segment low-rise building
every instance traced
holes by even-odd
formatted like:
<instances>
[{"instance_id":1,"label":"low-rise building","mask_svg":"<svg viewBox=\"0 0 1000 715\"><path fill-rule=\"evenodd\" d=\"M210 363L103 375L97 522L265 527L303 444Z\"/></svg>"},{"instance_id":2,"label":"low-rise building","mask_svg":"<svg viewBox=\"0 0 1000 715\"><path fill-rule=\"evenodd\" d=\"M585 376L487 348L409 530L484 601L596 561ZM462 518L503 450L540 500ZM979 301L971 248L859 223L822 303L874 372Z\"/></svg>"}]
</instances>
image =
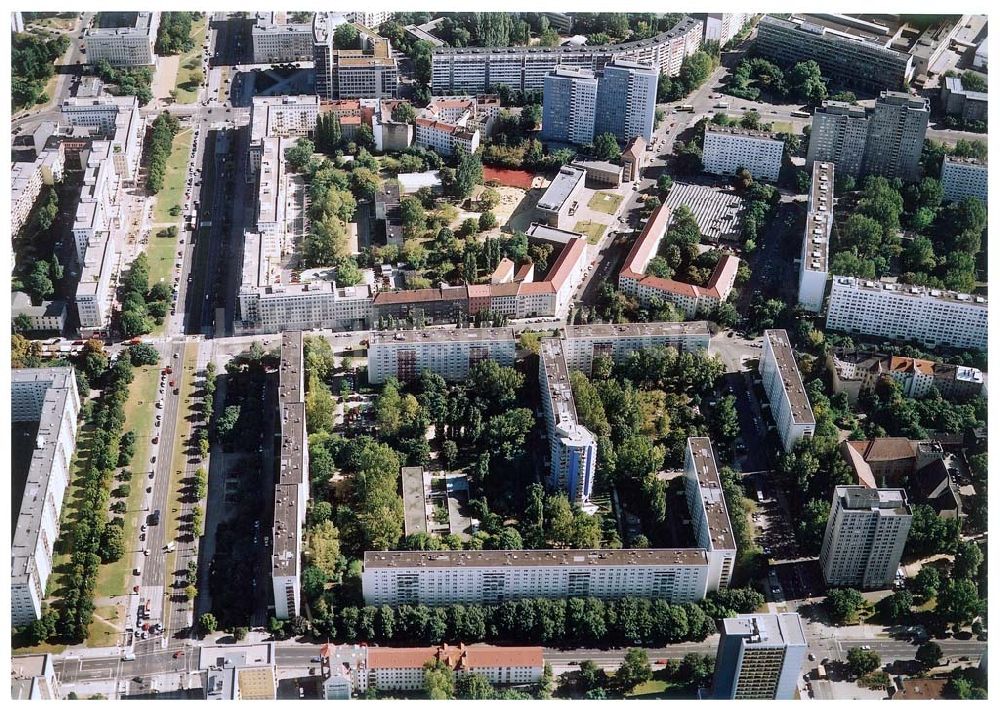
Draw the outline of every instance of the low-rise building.
<instances>
[{"instance_id":1,"label":"low-rise building","mask_svg":"<svg viewBox=\"0 0 1000 715\"><path fill-rule=\"evenodd\" d=\"M820 555L820 561L825 581L829 587L855 587L870 590L891 586L894 581L912 519L912 515L905 492L900 489L874 489L862 486L837 486L835 491Z\"/></svg>"},{"instance_id":2,"label":"low-rise building","mask_svg":"<svg viewBox=\"0 0 1000 715\"><path fill-rule=\"evenodd\" d=\"M874 281L850 277L834 276L832 281L825 329L858 334L884 337L892 340L915 341L928 346L945 346L986 350L988 301L987 297L885 281Z\"/></svg>"},{"instance_id":3,"label":"low-rise building","mask_svg":"<svg viewBox=\"0 0 1000 715\"><path fill-rule=\"evenodd\" d=\"M583 169L585 172L587 180L596 185L612 188L619 188L623 179L624 166L605 161L585 161L581 160L573 162L572 166Z\"/></svg>"},{"instance_id":4,"label":"low-rise building","mask_svg":"<svg viewBox=\"0 0 1000 715\"><path fill-rule=\"evenodd\" d=\"M425 688L425 665L429 663L442 664L452 671L456 677L475 674L484 677L493 685L527 685L537 683L541 680L544 668L543 651L542 647L501 647L485 645L472 646L444 644L440 646L404 648L369 647L367 655L367 668L369 676L369 686L382 691L404 691L421 690Z\"/></svg>"},{"instance_id":5,"label":"low-rise building","mask_svg":"<svg viewBox=\"0 0 1000 715\"><path fill-rule=\"evenodd\" d=\"M973 367L961 366L921 359L872 352L840 349L828 354L827 363L832 375L832 387L835 393L845 392L850 403L855 404L863 390L874 389L880 379L890 379L900 386L903 396L915 399L923 398L933 386L945 399L964 400L983 394L985 390L985 377L981 370Z\"/></svg>"},{"instance_id":6,"label":"low-rise building","mask_svg":"<svg viewBox=\"0 0 1000 715\"><path fill-rule=\"evenodd\" d=\"M980 199L985 206L988 201L988 166L986 161L970 157L949 156L943 158L940 178L943 196L946 201L960 201L968 197L974 197Z\"/></svg>"},{"instance_id":7,"label":"low-rise building","mask_svg":"<svg viewBox=\"0 0 1000 715\"><path fill-rule=\"evenodd\" d=\"M199 669L204 675L204 692L206 700L242 701L247 700L277 700L277 678L273 642L250 645L204 646L199 649Z\"/></svg>"},{"instance_id":8,"label":"low-rise building","mask_svg":"<svg viewBox=\"0 0 1000 715\"><path fill-rule=\"evenodd\" d=\"M966 121L976 121L986 123L988 119L988 93L965 89L961 77L944 77L941 82L940 95L940 105L945 114L960 117Z\"/></svg>"},{"instance_id":9,"label":"low-rise building","mask_svg":"<svg viewBox=\"0 0 1000 715\"><path fill-rule=\"evenodd\" d=\"M415 144L431 149L444 156L451 156L461 151L467 154L472 154L478 149L480 142L480 134L478 130L470 131L464 127L458 125L419 116L415 121Z\"/></svg>"},{"instance_id":10,"label":"low-rise building","mask_svg":"<svg viewBox=\"0 0 1000 715\"><path fill-rule=\"evenodd\" d=\"M805 231L803 237L799 278L798 303L801 308L817 313L822 310L828 276L830 237L832 231L835 175L835 165L830 162L815 162L812 166L812 178L809 191Z\"/></svg>"},{"instance_id":11,"label":"low-rise building","mask_svg":"<svg viewBox=\"0 0 1000 715\"><path fill-rule=\"evenodd\" d=\"M697 314L707 314L727 299L735 283L739 265L739 258L728 254L722 255L705 288L670 279L661 278L644 273L650 261L656 256L661 242L670 224L671 212L666 206L660 206L653 212L626 258L618 278L619 287L623 292L645 304L658 300L670 301L685 311L685 318L691 319Z\"/></svg>"},{"instance_id":12,"label":"low-rise building","mask_svg":"<svg viewBox=\"0 0 1000 715\"><path fill-rule=\"evenodd\" d=\"M536 209L542 222L556 228L568 228L564 224L570 223L578 205L578 198L585 184L586 173L583 169L570 166L563 166L536 204Z\"/></svg>"},{"instance_id":13,"label":"low-rise building","mask_svg":"<svg viewBox=\"0 0 1000 715\"><path fill-rule=\"evenodd\" d=\"M778 138L775 133L732 126L722 126L710 124L705 128L703 155L704 172L721 175L731 175L741 168L749 170L754 178L759 180L776 181L780 172L784 151L784 141Z\"/></svg>"},{"instance_id":14,"label":"low-rise building","mask_svg":"<svg viewBox=\"0 0 1000 715\"><path fill-rule=\"evenodd\" d=\"M427 369L449 381L460 381L467 377L472 366L483 360L492 360L504 366L513 366L517 341L512 328L461 328L451 329L372 331L369 338L368 357L368 375L370 383L381 384L392 375L403 381L415 380L423 370Z\"/></svg>"},{"instance_id":15,"label":"low-rise building","mask_svg":"<svg viewBox=\"0 0 1000 715\"><path fill-rule=\"evenodd\" d=\"M22 292L12 292L11 313L13 321L16 328L18 317L23 316L28 320L28 330L35 332L56 332L61 333L65 324L67 313L66 302L61 300L43 301L37 306L33 305L29 296Z\"/></svg>"},{"instance_id":16,"label":"low-rise building","mask_svg":"<svg viewBox=\"0 0 1000 715\"><path fill-rule=\"evenodd\" d=\"M622 153L623 172L622 181L627 182L638 181L641 177L642 171L645 165L645 153L647 149L647 142L642 136L637 136L629 141Z\"/></svg>"},{"instance_id":17,"label":"low-rise building","mask_svg":"<svg viewBox=\"0 0 1000 715\"><path fill-rule=\"evenodd\" d=\"M39 423L34 436L35 446L28 469L18 511L14 515L15 526L11 549L11 624L15 627L23 626L41 617L47 582L53 568L53 552L59 533L61 511L70 479L70 469L78 431L77 419L81 403L74 370L71 366L49 368L11 370L11 417L13 423Z\"/></svg>"},{"instance_id":18,"label":"low-rise building","mask_svg":"<svg viewBox=\"0 0 1000 715\"><path fill-rule=\"evenodd\" d=\"M146 66L156 64L155 46L160 18L160 12L138 12L130 14L135 16L131 25L119 27L93 28L84 31L83 42L86 49L87 64L94 65L101 61L106 61L113 66ZM120 13L126 15L131 13Z\"/></svg>"},{"instance_id":19,"label":"low-rise building","mask_svg":"<svg viewBox=\"0 0 1000 715\"><path fill-rule=\"evenodd\" d=\"M785 330L765 330L763 338L763 348L759 368L763 384L785 453L791 452L798 441L815 433L816 423L808 396L805 391L789 338Z\"/></svg>"}]
</instances>

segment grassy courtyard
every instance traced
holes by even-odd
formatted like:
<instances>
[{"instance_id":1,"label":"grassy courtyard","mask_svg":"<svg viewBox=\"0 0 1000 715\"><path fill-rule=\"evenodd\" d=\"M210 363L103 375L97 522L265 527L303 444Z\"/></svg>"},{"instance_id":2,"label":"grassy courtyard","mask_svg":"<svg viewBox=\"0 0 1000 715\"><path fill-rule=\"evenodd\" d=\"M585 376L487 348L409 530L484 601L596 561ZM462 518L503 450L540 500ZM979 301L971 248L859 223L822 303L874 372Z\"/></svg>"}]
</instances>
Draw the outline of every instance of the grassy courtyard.
<instances>
[{"instance_id":1,"label":"grassy courtyard","mask_svg":"<svg viewBox=\"0 0 1000 715\"><path fill-rule=\"evenodd\" d=\"M588 207L593 210L612 215L616 212L623 199L620 195L604 191L598 191L593 196L588 203Z\"/></svg>"},{"instance_id":2,"label":"grassy courtyard","mask_svg":"<svg viewBox=\"0 0 1000 715\"><path fill-rule=\"evenodd\" d=\"M156 223L178 223L182 220L180 216L171 216L169 212L170 208L175 205L183 205L184 188L187 175L187 168L193 136L193 130L188 127L178 132L174 137L170 156L167 161L163 186L157 195L152 219Z\"/></svg>"},{"instance_id":3,"label":"grassy courtyard","mask_svg":"<svg viewBox=\"0 0 1000 715\"><path fill-rule=\"evenodd\" d=\"M607 224L603 224L588 220L576 222L573 230L586 236L589 243L594 244L598 243L607 227Z\"/></svg>"},{"instance_id":4,"label":"grassy courtyard","mask_svg":"<svg viewBox=\"0 0 1000 715\"><path fill-rule=\"evenodd\" d=\"M192 21L191 36L194 42L192 50L183 54L179 58L178 70L175 84L176 100L177 104L188 104L196 101L200 84L204 79L202 68L203 52L202 48L206 34L207 22L207 17L203 16Z\"/></svg>"}]
</instances>

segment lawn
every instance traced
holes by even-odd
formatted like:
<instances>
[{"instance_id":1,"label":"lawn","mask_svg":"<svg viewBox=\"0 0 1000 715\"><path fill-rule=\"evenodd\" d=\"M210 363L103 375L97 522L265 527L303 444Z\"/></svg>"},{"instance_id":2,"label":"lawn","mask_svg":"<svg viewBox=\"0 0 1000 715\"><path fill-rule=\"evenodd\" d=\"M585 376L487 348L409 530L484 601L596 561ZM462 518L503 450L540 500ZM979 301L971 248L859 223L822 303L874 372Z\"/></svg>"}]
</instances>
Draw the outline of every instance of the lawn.
<instances>
[{"instance_id":1,"label":"lawn","mask_svg":"<svg viewBox=\"0 0 1000 715\"><path fill-rule=\"evenodd\" d=\"M228 87L227 80L229 76L229 71L228 67L222 67L220 74L218 103L224 103L229 100Z\"/></svg>"},{"instance_id":2,"label":"lawn","mask_svg":"<svg viewBox=\"0 0 1000 715\"><path fill-rule=\"evenodd\" d=\"M607 227L607 225L587 220L577 222L573 230L579 233L585 234L589 243L594 244L598 243Z\"/></svg>"},{"instance_id":3,"label":"lawn","mask_svg":"<svg viewBox=\"0 0 1000 715\"><path fill-rule=\"evenodd\" d=\"M89 440L94 428L89 422L81 425L78 434L76 448L72 458L70 484L67 488L60 517L61 535L57 541L53 556L53 570L47 582L46 595L50 601L56 597L63 585L64 572L61 567L69 563L72 549L68 549L65 539L69 537L76 520L80 500L79 496L80 490L79 480L81 470L85 467L89 454Z\"/></svg>"},{"instance_id":4,"label":"lawn","mask_svg":"<svg viewBox=\"0 0 1000 715\"><path fill-rule=\"evenodd\" d=\"M124 607L110 605L95 607L94 617L90 625L86 642L88 647L112 647L118 645L120 637L124 630L123 621L125 613ZM114 624L113 628L110 624Z\"/></svg>"},{"instance_id":5,"label":"lawn","mask_svg":"<svg viewBox=\"0 0 1000 715\"><path fill-rule=\"evenodd\" d=\"M688 688L665 680L656 679L658 674L654 673L654 678L638 686L624 697L630 700L639 699L643 700L654 699L690 699L696 694Z\"/></svg>"},{"instance_id":6,"label":"lawn","mask_svg":"<svg viewBox=\"0 0 1000 715\"><path fill-rule=\"evenodd\" d=\"M175 217L170 215L169 211L172 206L177 205L183 206L184 191L191 146L193 139L193 131L189 129L183 129L174 136L171 153L167 161L163 185L156 197L156 203L154 208L153 219L154 223L178 223L182 220L180 216Z\"/></svg>"},{"instance_id":7,"label":"lawn","mask_svg":"<svg viewBox=\"0 0 1000 715\"><path fill-rule=\"evenodd\" d=\"M608 214L614 214L623 200L622 196L609 192L597 191L588 203L588 207L596 211Z\"/></svg>"},{"instance_id":8,"label":"lawn","mask_svg":"<svg viewBox=\"0 0 1000 715\"><path fill-rule=\"evenodd\" d=\"M788 133L792 134L796 133L791 123L783 121L775 121L771 123L771 131L777 133Z\"/></svg>"},{"instance_id":9,"label":"lawn","mask_svg":"<svg viewBox=\"0 0 1000 715\"><path fill-rule=\"evenodd\" d=\"M202 73L203 45L206 32L207 15L192 21L191 34L194 44L192 50L180 56L175 86L176 94L176 103L181 104L188 104L197 100L198 92L202 80L193 81L191 76L197 73Z\"/></svg>"}]
</instances>

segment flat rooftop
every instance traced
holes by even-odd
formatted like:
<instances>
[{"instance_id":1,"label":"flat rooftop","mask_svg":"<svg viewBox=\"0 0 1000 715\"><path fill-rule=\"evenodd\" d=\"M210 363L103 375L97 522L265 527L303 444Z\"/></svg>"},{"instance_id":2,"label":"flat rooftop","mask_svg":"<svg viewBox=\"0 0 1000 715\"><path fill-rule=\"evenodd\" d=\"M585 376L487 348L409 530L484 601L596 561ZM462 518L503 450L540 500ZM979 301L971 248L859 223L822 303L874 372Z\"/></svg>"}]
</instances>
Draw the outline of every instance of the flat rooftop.
<instances>
[{"instance_id":1,"label":"flat rooftop","mask_svg":"<svg viewBox=\"0 0 1000 715\"><path fill-rule=\"evenodd\" d=\"M404 509L404 536L420 533L427 533L426 502L424 487L424 472L422 466L402 467L400 475Z\"/></svg>"},{"instance_id":2,"label":"flat rooftop","mask_svg":"<svg viewBox=\"0 0 1000 715\"><path fill-rule=\"evenodd\" d=\"M971 307L980 307L985 311L989 302L986 296L974 295L947 290L888 281L869 280L850 277L836 276L834 280L835 285L849 286L865 292L880 293L891 293L905 299L917 299L930 298L936 300L965 304Z\"/></svg>"},{"instance_id":3,"label":"flat rooftop","mask_svg":"<svg viewBox=\"0 0 1000 715\"><path fill-rule=\"evenodd\" d=\"M700 232L705 238L715 240L735 240L742 236L742 222L746 209L746 202L740 195L728 190L676 181L663 203L671 214L681 206L686 206L692 211Z\"/></svg>"},{"instance_id":4,"label":"flat rooftop","mask_svg":"<svg viewBox=\"0 0 1000 715\"><path fill-rule=\"evenodd\" d=\"M757 139L782 142L774 132L750 129L738 126L724 126L713 124L709 124L706 128L706 133L732 135L749 137Z\"/></svg>"},{"instance_id":5,"label":"flat rooftop","mask_svg":"<svg viewBox=\"0 0 1000 715\"><path fill-rule=\"evenodd\" d=\"M370 335L370 345L381 343L418 343L423 344L465 342L506 341L514 342L516 339L513 328L471 328L453 329L436 328L427 330L372 331Z\"/></svg>"},{"instance_id":6,"label":"flat rooftop","mask_svg":"<svg viewBox=\"0 0 1000 715\"><path fill-rule=\"evenodd\" d=\"M475 551L422 551L367 551L364 556L364 569L383 568L422 568L549 567L557 566L574 567L604 566L609 567L658 567L707 565L707 553L701 549L567 549L563 550Z\"/></svg>"},{"instance_id":7,"label":"flat rooftop","mask_svg":"<svg viewBox=\"0 0 1000 715\"><path fill-rule=\"evenodd\" d=\"M806 646L807 642L800 616L796 613L773 614L750 614L722 619L723 626L721 630L725 635L744 636L747 643L765 646Z\"/></svg>"},{"instance_id":8,"label":"flat rooftop","mask_svg":"<svg viewBox=\"0 0 1000 715\"><path fill-rule=\"evenodd\" d=\"M273 491L275 496L272 553L272 576L296 576L299 572L300 542L298 512L299 484L278 484Z\"/></svg>"},{"instance_id":9,"label":"flat rooftop","mask_svg":"<svg viewBox=\"0 0 1000 715\"><path fill-rule=\"evenodd\" d=\"M585 179L586 174L583 169L563 166L537 203L539 209L559 212L571 194Z\"/></svg>"},{"instance_id":10,"label":"flat rooftop","mask_svg":"<svg viewBox=\"0 0 1000 715\"><path fill-rule=\"evenodd\" d=\"M812 176L804 241L803 263L811 270L825 272L828 266L829 242L832 226L834 194L835 166L832 162L818 162L813 163Z\"/></svg>"},{"instance_id":11,"label":"flat rooftop","mask_svg":"<svg viewBox=\"0 0 1000 715\"><path fill-rule=\"evenodd\" d=\"M283 403L302 402L304 398L303 391L303 331L283 331L281 338L279 378L279 402Z\"/></svg>"},{"instance_id":12,"label":"flat rooftop","mask_svg":"<svg viewBox=\"0 0 1000 715\"><path fill-rule=\"evenodd\" d=\"M666 322L610 324L566 325L563 329L566 340L594 338L605 339L653 336L666 336L711 335L708 321L688 321L686 322Z\"/></svg>"},{"instance_id":13,"label":"flat rooftop","mask_svg":"<svg viewBox=\"0 0 1000 715\"><path fill-rule=\"evenodd\" d=\"M548 401L556 426L565 430L571 430L579 423L567 367L560 340L556 339L541 340L540 353L541 367L545 370L549 393L542 397Z\"/></svg>"},{"instance_id":14,"label":"flat rooftop","mask_svg":"<svg viewBox=\"0 0 1000 715\"><path fill-rule=\"evenodd\" d=\"M583 235L577 232L557 228L546 225L533 222L525 233L528 237L555 243L566 244L573 239L581 239Z\"/></svg>"},{"instance_id":15,"label":"flat rooftop","mask_svg":"<svg viewBox=\"0 0 1000 715\"><path fill-rule=\"evenodd\" d=\"M835 490L834 498L841 503L841 508L849 511L868 512L876 512L885 516L904 516L912 514L904 490L887 488L877 489L861 486L838 486Z\"/></svg>"},{"instance_id":16,"label":"flat rooftop","mask_svg":"<svg viewBox=\"0 0 1000 715\"><path fill-rule=\"evenodd\" d=\"M736 550L736 545L720 479L710 439L706 437L693 437L688 439L688 448L697 477L704 511L713 548L724 550Z\"/></svg>"},{"instance_id":17,"label":"flat rooftop","mask_svg":"<svg viewBox=\"0 0 1000 715\"><path fill-rule=\"evenodd\" d=\"M804 389L800 374L786 330L764 330L764 340L769 343L774 354L779 376L782 382L784 392L790 404L793 424L815 424L815 418L807 395Z\"/></svg>"}]
</instances>

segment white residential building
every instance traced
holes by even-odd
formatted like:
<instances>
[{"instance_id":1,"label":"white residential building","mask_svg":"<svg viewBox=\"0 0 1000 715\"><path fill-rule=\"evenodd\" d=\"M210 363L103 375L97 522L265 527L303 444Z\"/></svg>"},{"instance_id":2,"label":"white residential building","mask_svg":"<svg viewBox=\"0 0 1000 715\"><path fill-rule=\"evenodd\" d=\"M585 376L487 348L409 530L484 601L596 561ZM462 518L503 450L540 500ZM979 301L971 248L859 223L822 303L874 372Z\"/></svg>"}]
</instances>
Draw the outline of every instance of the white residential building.
<instances>
[{"instance_id":1,"label":"white residential building","mask_svg":"<svg viewBox=\"0 0 1000 715\"><path fill-rule=\"evenodd\" d=\"M289 23L286 12L257 12L255 22L251 32L253 52L253 60L256 64L297 62L305 60L312 61L314 41L312 22L300 23Z\"/></svg>"},{"instance_id":2,"label":"white residential building","mask_svg":"<svg viewBox=\"0 0 1000 715\"><path fill-rule=\"evenodd\" d=\"M977 197L986 205L988 201L988 163L977 159L952 156L946 156L943 161L940 179L943 192L943 196L946 201L959 201L968 197Z\"/></svg>"},{"instance_id":3,"label":"white residential building","mask_svg":"<svg viewBox=\"0 0 1000 715\"><path fill-rule=\"evenodd\" d=\"M42 654L15 656L11 658L11 700L61 700L60 684L53 665L54 655L47 653Z\"/></svg>"},{"instance_id":4,"label":"white residential building","mask_svg":"<svg viewBox=\"0 0 1000 715\"><path fill-rule=\"evenodd\" d=\"M570 500L579 503L588 503L592 491L597 458L597 448L596 437L585 427L579 423L568 372L560 340L542 340L539 358L539 383L550 449L550 470L547 483L550 489L566 494Z\"/></svg>"},{"instance_id":5,"label":"white residential building","mask_svg":"<svg viewBox=\"0 0 1000 715\"><path fill-rule=\"evenodd\" d=\"M63 101L61 108L62 116L70 126L90 128L98 138L109 140L111 155L117 174L125 182L134 182L137 178L140 163L145 132L145 121L140 112L138 100L133 96L92 98L72 97Z\"/></svg>"},{"instance_id":6,"label":"white residential building","mask_svg":"<svg viewBox=\"0 0 1000 715\"><path fill-rule=\"evenodd\" d=\"M415 380L425 368L449 381L460 381L467 377L472 366L483 360L492 360L503 366L514 366L517 341L512 328L468 328L464 329L447 329L371 331L368 350L368 380L374 384L381 384L392 375L403 381Z\"/></svg>"},{"instance_id":7,"label":"white residential building","mask_svg":"<svg viewBox=\"0 0 1000 715\"><path fill-rule=\"evenodd\" d=\"M83 41L86 51L87 64L93 65L102 60L106 60L113 66L146 66L155 64L156 56L154 50L160 18L160 12L137 12L134 25L127 27L105 28L93 28L85 31Z\"/></svg>"},{"instance_id":8,"label":"white residential building","mask_svg":"<svg viewBox=\"0 0 1000 715\"><path fill-rule=\"evenodd\" d=\"M74 369L70 367L16 369L11 371L11 422L37 422L38 426L32 455L18 512L14 516L16 524L11 547L12 566L11 581L11 625L17 628L41 617L47 582L53 567L53 551L59 532L59 520L66 490L70 481L70 468L78 431L77 420L80 404Z\"/></svg>"},{"instance_id":9,"label":"white residential building","mask_svg":"<svg viewBox=\"0 0 1000 715\"><path fill-rule=\"evenodd\" d=\"M355 49L338 49L334 47L334 29L345 20L341 14L320 12L315 15L313 28L314 38L314 56L317 94L326 99L377 98L391 98L396 96L399 80L397 59L393 54L389 40L379 36L366 26L354 23L359 33L359 47Z\"/></svg>"},{"instance_id":10,"label":"white residential building","mask_svg":"<svg viewBox=\"0 0 1000 715\"><path fill-rule=\"evenodd\" d=\"M33 305L28 294L21 292L12 292L11 311L12 318L16 320L20 316L26 316L29 321L30 331L41 331L61 333L65 324L67 311L65 302L61 300L49 301L43 301L37 306Z\"/></svg>"},{"instance_id":11,"label":"white residential building","mask_svg":"<svg viewBox=\"0 0 1000 715\"><path fill-rule=\"evenodd\" d=\"M710 124L706 127L703 152L703 164L705 173L721 175L731 175L741 168L748 169L756 180L777 181L782 163L784 144L774 133L731 126L724 127Z\"/></svg>"},{"instance_id":12,"label":"white residential building","mask_svg":"<svg viewBox=\"0 0 1000 715\"><path fill-rule=\"evenodd\" d=\"M616 365L625 362L632 353L651 348L672 347L682 352L708 351L710 345L711 333L707 322L703 321L682 322L568 325L563 328L563 353L568 371L579 370L590 376L594 359L601 356L609 357Z\"/></svg>"},{"instance_id":13,"label":"white residential building","mask_svg":"<svg viewBox=\"0 0 1000 715\"><path fill-rule=\"evenodd\" d=\"M362 12L356 11L346 13L347 19L352 22L355 22L366 27L377 31L383 23L392 19L395 13L390 11L382 11Z\"/></svg>"},{"instance_id":14,"label":"white residential building","mask_svg":"<svg viewBox=\"0 0 1000 715\"><path fill-rule=\"evenodd\" d=\"M801 618L796 612L775 614L748 614L722 619L713 682L713 699L764 700L791 700L797 697L800 673L805 662L808 645Z\"/></svg>"},{"instance_id":15,"label":"white residential building","mask_svg":"<svg viewBox=\"0 0 1000 715\"><path fill-rule=\"evenodd\" d=\"M588 144L593 141L598 85L598 81L593 71L585 68L568 66L557 66L545 77L543 109L542 136L544 140L580 144Z\"/></svg>"},{"instance_id":16,"label":"white residential building","mask_svg":"<svg viewBox=\"0 0 1000 715\"><path fill-rule=\"evenodd\" d=\"M286 331L281 336L279 376L277 398L281 443L277 481L274 491L274 516L272 532L272 585L276 618L287 619L298 616L301 604L301 543L309 492L309 464L304 402L305 394L304 380L303 335L301 331Z\"/></svg>"},{"instance_id":17,"label":"white residential building","mask_svg":"<svg viewBox=\"0 0 1000 715\"><path fill-rule=\"evenodd\" d=\"M927 346L944 346L987 350L987 318L988 302L986 297L897 283L859 279L851 277L834 276L832 281L825 329L888 338L892 340L915 341Z\"/></svg>"},{"instance_id":18,"label":"white residential building","mask_svg":"<svg viewBox=\"0 0 1000 715\"><path fill-rule=\"evenodd\" d=\"M684 484L688 507L698 547L705 549L708 559L709 572L708 576L709 590L728 587L737 558L737 547L710 439L706 437L692 437L688 439L685 455Z\"/></svg>"},{"instance_id":19,"label":"white residential building","mask_svg":"<svg viewBox=\"0 0 1000 715\"><path fill-rule=\"evenodd\" d=\"M423 552L414 551L365 552L362 585L365 604L370 606L416 604L434 606L461 603L491 604L521 598L593 597L603 599L619 599L629 596L665 599L675 604L700 600L707 593L708 559L703 549L661 549L567 550Z\"/></svg>"},{"instance_id":20,"label":"white residential building","mask_svg":"<svg viewBox=\"0 0 1000 715\"><path fill-rule=\"evenodd\" d=\"M470 131L463 126L458 125L425 117L418 117L415 121L415 127L414 144L431 149L443 156L451 156L457 153L460 149L467 154L474 153L480 146L480 134L478 130Z\"/></svg>"},{"instance_id":21,"label":"white residential building","mask_svg":"<svg viewBox=\"0 0 1000 715\"><path fill-rule=\"evenodd\" d=\"M812 177L808 199L806 223L802 246L799 280L798 303L801 308L817 313L822 310L828 276L828 270L830 239L833 223L834 186L835 178L835 164L828 162L815 162L812 166Z\"/></svg>"},{"instance_id":22,"label":"white residential building","mask_svg":"<svg viewBox=\"0 0 1000 715\"><path fill-rule=\"evenodd\" d=\"M784 450L789 453L799 440L814 435L816 423L809 399L805 391L787 332L783 330L764 330L763 347L759 368L763 384Z\"/></svg>"},{"instance_id":23,"label":"white residential building","mask_svg":"<svg viewBox=\"0 0 1000 715\"><path fill-rule=\"evenodd\" d=\"M838 486L835 490L820 555L820 562L826 584L832 587L856 587L866 590L879 589L893 585L913 516L905 493L902 489L875 489L863 486Z\"/></svg>"},{"instance_id":24,"label":"white residential building","mask_svg":"<svg viewBox=\"0 0 1000 715\"><path fill-rule=\"evenodd\" d=\"M721 47L726 45L753 17L753 13L706 13L704 36L704 40L718 42Z\"/></svg>"},{"instance_id":25,"label":"white residential building","mask_svg":"<svg viewBox=\"0 0 1000 715\"><path fill-rule=\"evenodd\" d=\"M255 180L259 171L264 149L264 139L271 138L310 137L315 130L320 106L320 98L315 95L297 95L273 97L254 97L251 112L249 151L249 170L244 177L249 184Z\"/></svg>"}]
</instances>

